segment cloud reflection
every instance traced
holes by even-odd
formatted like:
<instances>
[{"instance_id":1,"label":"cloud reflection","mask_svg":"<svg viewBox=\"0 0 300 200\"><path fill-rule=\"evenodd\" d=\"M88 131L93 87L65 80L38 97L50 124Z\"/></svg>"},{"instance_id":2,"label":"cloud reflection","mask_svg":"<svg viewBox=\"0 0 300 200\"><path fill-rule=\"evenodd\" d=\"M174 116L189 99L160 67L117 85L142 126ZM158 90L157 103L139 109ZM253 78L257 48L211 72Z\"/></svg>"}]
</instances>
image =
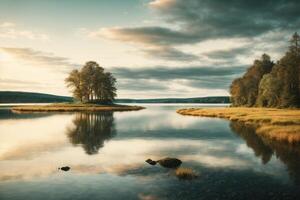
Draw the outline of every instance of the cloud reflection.
<instances>
[{"instance_id":1,"label":"cloud reflection","mask_svg":"<svg viewBox=\"0 0 300 200\"><path fill-rule=\"evenodd\" d=\"M15 120L0 128L5 134L0 134L2 140L0 142L1 146L6 145L0 152L1 163L0 168L0 181L10 180L33 179L39 177L46 177L59 174L57 168L66 164L72 168L68 173L75 174L108 174L120 176L128 176L148 180L161 180L167 177L166 171L158 166L151 166L144 162L149 158L156 160L166 157L175 157L183 161L183 166L192 166L199 170L216 171L224 169L228 171L250 171L257 175L263 174L272 177L281 177L286 176L284 167L281 162L288 168L289 175L296 183L300 181L299 174L300 164L298 160L300 153L299 148L272 142L257 136L250 127L245 127L241 124L231 124L232 131L240 138L233 135L228 128L228 123L219 120L213 121L214 127L209 126L209 119L197 121L197 118L185 118L177 117L166 110L158 111L158 108L154 108L152 115L140 112L136 113L141 119L140 121L134 117L133 113L102 113L94 114L82 113L71 115L56 115L45 118L40 118L29 120ZM179 138L173 131L177 129L182 131ZM155 133L145 133L146 128L153 129ZM130 123L132 118L137 120ZM153 134L148 138L146 134ZM215 137L208 136L215 133ZM132 135L121 135L128 134L132 131ZM143 119L148 122L143 124ZM273 155L278 156L278 161ZM153 123L152 127L149 120Z\"/></svg>"}]
</instances>

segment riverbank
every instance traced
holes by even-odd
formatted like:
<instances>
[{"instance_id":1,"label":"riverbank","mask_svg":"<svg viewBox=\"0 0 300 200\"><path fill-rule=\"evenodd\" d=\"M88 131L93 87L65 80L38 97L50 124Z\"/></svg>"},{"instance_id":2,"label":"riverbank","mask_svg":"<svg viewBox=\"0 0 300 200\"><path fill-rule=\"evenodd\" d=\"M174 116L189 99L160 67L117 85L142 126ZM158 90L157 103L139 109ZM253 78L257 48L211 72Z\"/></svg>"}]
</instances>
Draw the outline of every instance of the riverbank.
<instances>
[{"instance_id":1,"label":"riverbank","mask_svg":"<svg viewBox=\"0 0 300 200\"><path fill-rule=\"evenodd\" d=\"M256 133L264 137L267 137L278 141L282 141L290 143L300 143L300 109L282 109L260 108L207 108L203 109L199 108L183 109L178 110L177 113L184 115L196 116L213 117L223 118L228 119L234 121L239 121L248 124L253 125L256 129Z\"/></svg>"},{"instance_id":2,"label":"riverbank","mask_svg":"<svg viewBox=\"0 0 300 200\"><path fill-rule=\"evenodd\" d=\"M12 111L17 113L40 112L91 112L112 111L135 111L139 110L144 109L144 107L138 106L119 105L117 104L108 105L90 104L85 104L65 103L56 103L58 104L42 105L29 105L15 106L11 107Z\"/></svg>"}]
</instances>

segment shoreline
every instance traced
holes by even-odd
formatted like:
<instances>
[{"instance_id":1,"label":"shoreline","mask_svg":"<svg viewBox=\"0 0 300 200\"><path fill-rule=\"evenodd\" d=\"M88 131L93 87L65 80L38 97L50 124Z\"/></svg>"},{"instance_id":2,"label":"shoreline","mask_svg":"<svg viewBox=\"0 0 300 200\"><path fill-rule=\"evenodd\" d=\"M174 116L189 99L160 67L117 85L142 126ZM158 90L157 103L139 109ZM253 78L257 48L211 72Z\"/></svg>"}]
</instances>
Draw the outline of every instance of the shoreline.
<instances>
[{"instance_id":1,"label":"shoreline","mask_svg":"<svg viewBox=\"0 0 300 200\"><path fill-rule=\"evenodd\" d=\"M257 108L235 107L228 108L204 108L206 109L198 108L182 109L175 111L181 115L196 116L208 117L219 118L223 118L232 121L237 121L252 125L256 128L256 134L265 137L275 140L283 142L294 143L300 143L300 109L285 109L263 108Z\"/></svg>"},{"instance_id":2,"label":"shoreline","mask_svg":"<svg viewBox=\"0 0 300 200\"><path fill-rule=\"evenodd\" d=\"M89 104L77 104L57 103L59 104L41 105L31 105L11 106L10 110L15 113L24 113L45 112L97 112L122 111L136 111L140 110L145 109L145 107L139 106L121 105L117 104L109 105Z\"/></svg>"}]
</instances>

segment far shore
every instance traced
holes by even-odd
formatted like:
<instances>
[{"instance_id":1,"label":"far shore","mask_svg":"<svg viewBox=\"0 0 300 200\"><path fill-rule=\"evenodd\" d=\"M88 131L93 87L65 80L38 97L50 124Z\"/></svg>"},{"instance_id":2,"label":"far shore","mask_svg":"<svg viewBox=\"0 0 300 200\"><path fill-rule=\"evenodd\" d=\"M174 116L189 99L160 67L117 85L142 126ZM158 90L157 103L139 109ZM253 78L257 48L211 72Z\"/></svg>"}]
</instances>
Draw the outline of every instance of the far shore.
<instances>
[{"instance_id":1,"label":"far shore","mask_svg":"<svg viewBox=\"0 0 300 200\"><path fill-rule=\"evenodd\" d=\"M98 104L93 104L73 103L55 103L57 104L43 105L27 105L15 106L11 107L11 110L16 113L20 113L39 112L88 112L119 111L135 111L139 110L144 109L144 107L138 106L121 105L117 104L111 104L106 105Z\"/></svg>"},{"instance_id":2,"label":"far shore","mask_svg":"<svg viewBox=\"0 0 300 200\"><path fill-rule=\"evenodd\" d=\"M234 121L239 121L247 124L252 125L256 128L256 133L261 136L269 138L274 140L291 143L300 143L300 109L284 109L262 108L231 107L229 108L207 108L203 109L199 108L181 109L176 112L183 115L197 116L210 117L215 117L228 119Z\"/></svg>"}]
</instances>

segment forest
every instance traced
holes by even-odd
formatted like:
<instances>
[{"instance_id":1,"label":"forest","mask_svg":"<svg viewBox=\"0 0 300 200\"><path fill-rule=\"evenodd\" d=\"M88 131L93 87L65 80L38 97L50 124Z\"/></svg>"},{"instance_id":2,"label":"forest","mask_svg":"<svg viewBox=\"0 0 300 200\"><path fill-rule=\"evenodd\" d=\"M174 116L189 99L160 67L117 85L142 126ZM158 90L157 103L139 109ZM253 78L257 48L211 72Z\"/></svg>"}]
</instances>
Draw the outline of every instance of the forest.
<instances>
[{"instance_id":1,"label":"forest","mask_svg":"<svg viewBox=\"0 0 300 200\"><path fill-rule=\"evenodd\" d=\"M89 61L79 70L76 69L70 72L69 76L65 80L67 87L71 88L74 98L81 102L108 103L112 103L116 95L116 80L110 72L105 72L104 68L100 67L99 64L93 61Z\"/></svg>"},{"instance_id":2,"label":"forest","mask_svg":"<svg viewBox=\"0 0 300 200\"><path fill-rule=\"evenodd\" d=\"M234 80L230 87L232 106L259 107L293 108L300 107L300 37L298 33L294 33L290 41L290 45L288 50L282 58L278 61L276 63L272 61L269 55L263 54L261 58L254 61L253 65L249 68L243 76Z\"/></svg>"}]
</instances>

